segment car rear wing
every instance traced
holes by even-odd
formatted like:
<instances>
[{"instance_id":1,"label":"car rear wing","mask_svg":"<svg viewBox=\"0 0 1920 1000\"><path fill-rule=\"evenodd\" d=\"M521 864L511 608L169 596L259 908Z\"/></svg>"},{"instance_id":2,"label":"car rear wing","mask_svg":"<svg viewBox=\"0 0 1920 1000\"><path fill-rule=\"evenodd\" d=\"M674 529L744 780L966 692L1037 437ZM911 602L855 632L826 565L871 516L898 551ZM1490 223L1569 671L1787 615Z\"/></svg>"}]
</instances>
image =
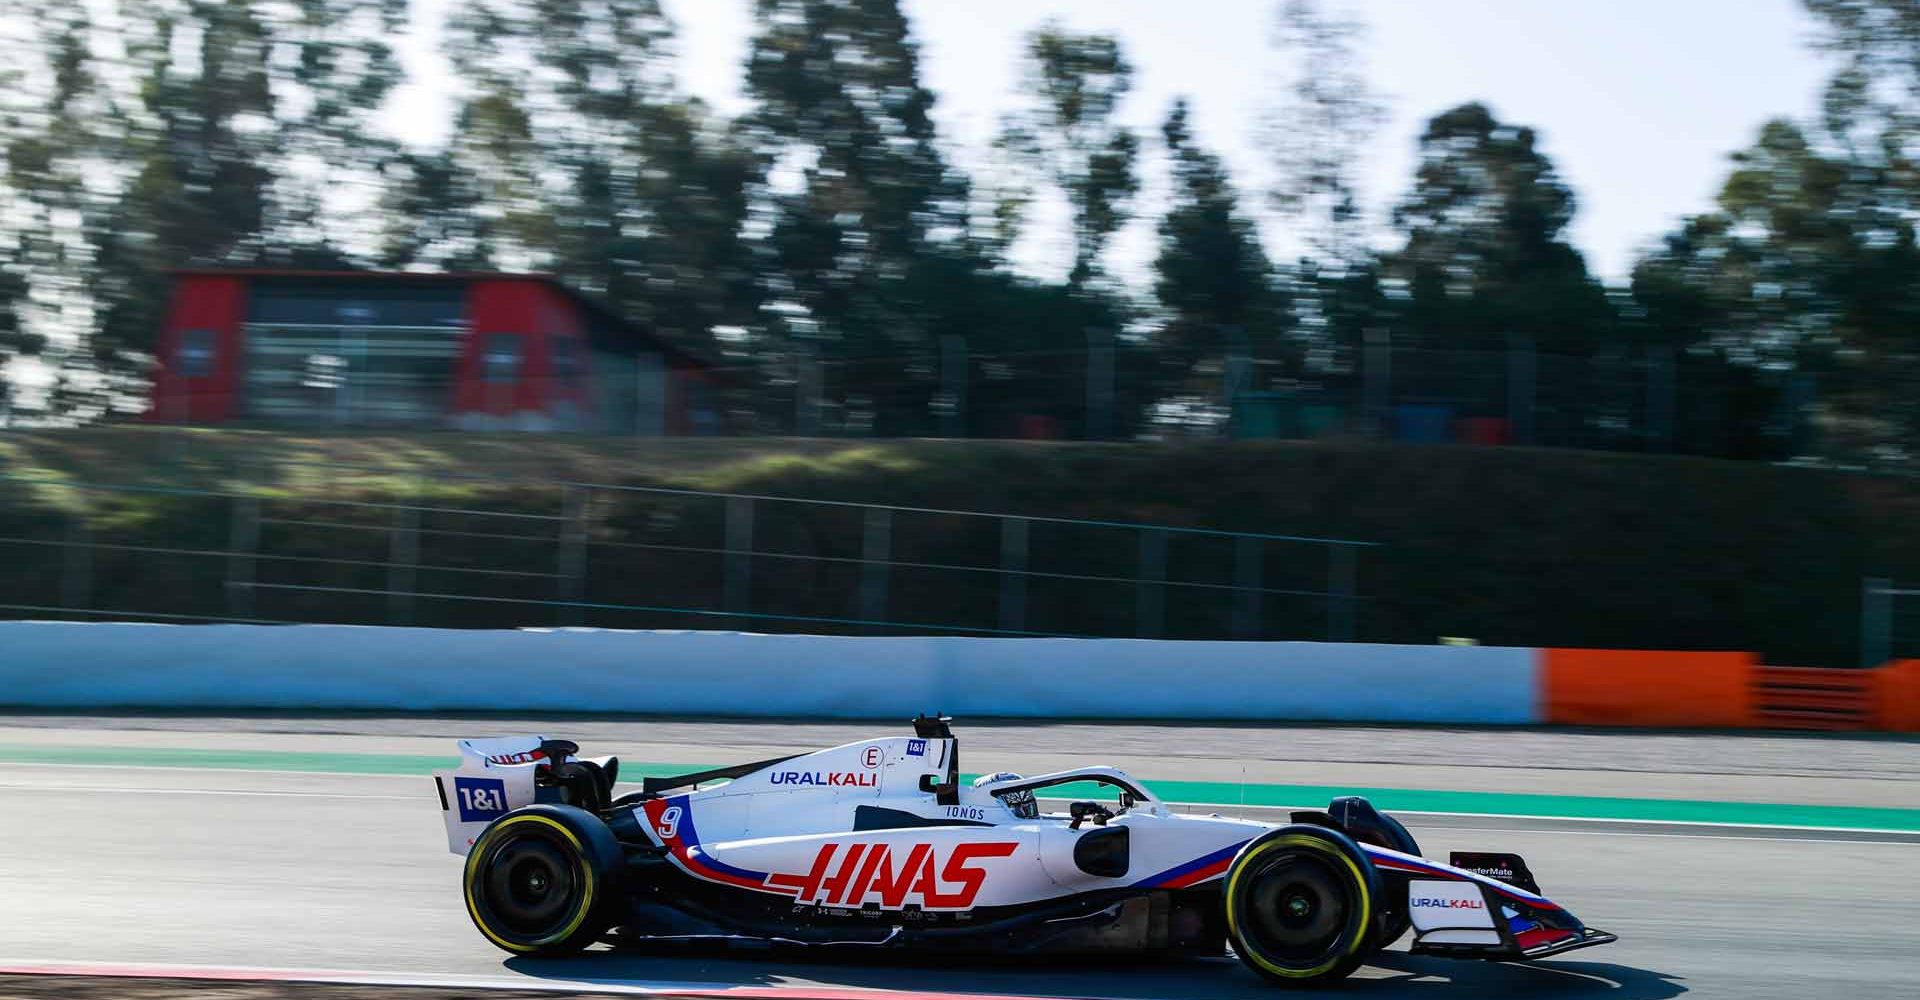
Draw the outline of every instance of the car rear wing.
<instances>
[{"instance_id":1,"label":"car rear wing","mask_svg":"<svg viewBox=\"0 0 1920 1000\"><path fill-rule=\"evenodd\" d=\"M460 759L456 769L432 773L451 852L464 857L486 826L506 813L542 800L541 780L553 766L579 762L577 743L537 735L458 740Z\"/></svg>"}]
</instances>

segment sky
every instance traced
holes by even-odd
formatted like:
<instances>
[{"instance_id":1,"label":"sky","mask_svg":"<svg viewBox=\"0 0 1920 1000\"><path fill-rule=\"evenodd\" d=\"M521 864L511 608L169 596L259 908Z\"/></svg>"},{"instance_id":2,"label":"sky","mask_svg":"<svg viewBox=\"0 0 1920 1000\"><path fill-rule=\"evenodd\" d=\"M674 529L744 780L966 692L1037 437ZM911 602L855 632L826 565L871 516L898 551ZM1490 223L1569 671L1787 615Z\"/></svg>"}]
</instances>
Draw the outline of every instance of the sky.
<instances>
[{"instance_id":1,"label":"sky","mask_svg":"<svg viewBox=\"0 0 1920 1000\"><path fill-rule=\"evenodd\" d=\"M1571 238L1603 279L1624 280L1637 253L1685 216L1708 209L1726 171L1728 154L1748 144L1767 118L1812 115L1828 66L1807 44L1815 27L1793 0L1346 0L1370 28L1363 49L1369 75L1392 111L1370 147L1364 173L1369 210L1381 221L1413 177L1419 129L1434 114L1469 100L1484 101L1502 121L1531 126L1580 200ZM976 167L1000 116L1017 104L1020 36L1046 19L1117 35L1136 67L1135 87L1120 115L1150 137L1175 97L1189 96L1200 140L1222 153L1253 209L1271 176L1260 139L1262 124L1279 99L1284 63L1270 46L1277 0L904 0L921 50L923 82L938 95L936 121L955 161ZM726 113L743 111L742 70L751 28L748 0L661 0L678 27L681 86ZM415 0L410 31L397 43L413 78L385 111L388 130L410 141L432 143L444 137L454 87L436 50L438 25L453 0ZM1157 156L1136 209L1141 215L1116 242L1110 264L1124 279L1142 278L1153 251L1153 219L1164 199L1165 181ZM1066 269L1065 208L1057 201L1036 212L1032 233L1015 251L1023 271L1059 277ZM1274 253L1290 259L1300 244L1281 220L1262 217L1266 239Z\"/></svg>"}]
</instances>

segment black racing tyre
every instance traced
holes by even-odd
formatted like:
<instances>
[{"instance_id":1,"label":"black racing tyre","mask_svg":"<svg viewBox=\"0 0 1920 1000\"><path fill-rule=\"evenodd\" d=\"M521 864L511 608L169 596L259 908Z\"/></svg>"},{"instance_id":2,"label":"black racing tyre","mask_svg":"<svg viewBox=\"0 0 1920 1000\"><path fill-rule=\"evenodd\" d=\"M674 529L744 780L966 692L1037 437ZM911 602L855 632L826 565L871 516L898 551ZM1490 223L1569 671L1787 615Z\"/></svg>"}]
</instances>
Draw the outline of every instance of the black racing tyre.
<instances>
[{"instance_id":1,"label":"black racing tyre","mask_svg":"<svg viewBox=\"0 0 1920 1000\"><path fill-rule=\"evenodd\" d=\"M1348 796L1333 799L1327 811L1341 828L1358 842L1386 848L1417 857L1421 856L1419 845L1407 829L1393 816L1376 810L1362 797ZM1402 938L1411 927L1411 920L1405 904L1406 895L1397 881L1377 901L1380 929L1375 941L1375 948L1385 948Z\"/></svg>"},{"instance_id":2,"label":"black racing tyre","mask_svg":"<svg viewBox=\"0 0 1920 1000\"><path fill-rule=\"evenodd\" d=\"M1244 845L1227 871L1223 899L1228 936L1236 955L1251 969L1271 982L1288 986L1332 982L1350 975L1373 950L1373 929L1380 892L1380 877L1359 847L1345 833L1303 823L1273 830Z\"/></svg>"},{"instance_id":3,"label":"black racing tyre","mask_svg":"<svg viewBox=\"0 0 1920 1000\"><path fill-rule=\"evenodd\" d=\"M622 851L605 823L589 812L566 805L540 804L517 809L497 819L484 830L469 853L463 875L463 894L470 917L486 939L515 955L552 956L576 953L600 938L618 907L616 878L621 869Z\"/></svg>"}]
</instances>

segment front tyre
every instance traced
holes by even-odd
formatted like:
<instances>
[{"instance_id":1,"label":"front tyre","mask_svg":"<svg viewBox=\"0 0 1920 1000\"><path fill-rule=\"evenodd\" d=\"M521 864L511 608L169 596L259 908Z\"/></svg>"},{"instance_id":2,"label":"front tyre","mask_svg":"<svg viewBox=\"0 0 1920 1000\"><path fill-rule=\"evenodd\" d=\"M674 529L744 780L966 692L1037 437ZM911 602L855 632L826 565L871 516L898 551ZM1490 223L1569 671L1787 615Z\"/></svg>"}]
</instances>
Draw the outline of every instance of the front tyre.
<instances>
[{"instance_id":1,"label":"front tyre","mask_svg":"<svg viewBox=\"0 0 1920 1000\"><path fill-rule=\"evenodd\" d=\"M463 892L470 917L484 936L501 949L517 955L552 956L575 953L587 947L606 930L608 915L614 912L614 875L619 871L620 850L610 831L597 816L575 807L543 804L512 811L487 827L469 852L463 875Z\"/></svg>"},{"instance_id":2,"label":"front tyre","mask_svg":"<svg viewBox=\"0 0 1920 1000\"><path fill-rule=\"evenodd\" d=\"M1242 848L1227 871L1223 900L1228 936L1235 952L1245 964L1269 981L1290 986L1339 980L1351 974L1371 951L1370 938L1380 894L1380 879L1361 849L1345 834L1320 827L1297 824L1268 832Z\"/></svg>"}]
</instances>

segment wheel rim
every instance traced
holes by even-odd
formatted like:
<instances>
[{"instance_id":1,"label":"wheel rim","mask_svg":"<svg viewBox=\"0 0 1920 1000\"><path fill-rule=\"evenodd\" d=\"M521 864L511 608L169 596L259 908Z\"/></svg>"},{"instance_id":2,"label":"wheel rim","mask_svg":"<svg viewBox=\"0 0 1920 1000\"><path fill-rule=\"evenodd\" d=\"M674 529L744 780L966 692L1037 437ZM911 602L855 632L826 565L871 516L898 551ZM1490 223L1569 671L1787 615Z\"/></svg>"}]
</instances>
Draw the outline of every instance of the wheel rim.
<instances>
[{"instance_id":1,"label":"wheel rim","mask_svg":"<svg viewBox=\"0 0 1920 1000\"><path fill-rule=\"evenodd\" d=\"M486 861L481 878L481 903L500 929L528 939L539 939L558 932L570 923L578 894L574 862L562 847L541 833L530 831L505 838Z\"/></svg>"},{"instance_id":2,"label":"wheel rim","mask_svg":"<svg viewBox=\"0 0 1920 1000\"><path fill-rule=\"evenodd\" d=\"M1244 925L1261 953L1276 963L1296 967L1316 965L1331 955L1343 941L1352 908L1351 891L1337 869L1325 859L1314 854L1292 851L1278 854L1249 879L1245 896Z\"/></svg>"}]
</instances>

